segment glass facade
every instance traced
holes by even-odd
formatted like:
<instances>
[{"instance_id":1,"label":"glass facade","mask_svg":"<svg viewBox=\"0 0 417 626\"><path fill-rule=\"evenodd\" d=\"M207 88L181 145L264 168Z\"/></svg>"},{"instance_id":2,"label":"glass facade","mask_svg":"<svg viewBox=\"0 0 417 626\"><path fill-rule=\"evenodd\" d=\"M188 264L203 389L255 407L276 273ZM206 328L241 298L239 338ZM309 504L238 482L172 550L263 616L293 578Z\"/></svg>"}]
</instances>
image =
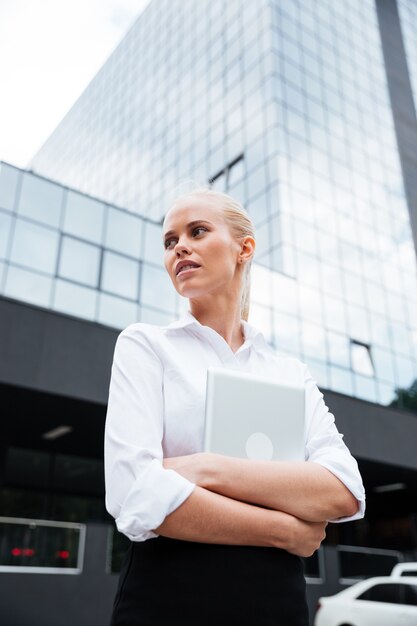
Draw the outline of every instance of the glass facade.
<instances>
[{"instance_id":1,"label":"glass facade","mask_svg":"<svg viewBox=\"0 0 417 626\"><path fill-rule=\"evenodd\" d=\"M161 225L94 199L5 163L0 163L0 291L3 295L93 321L120 328L139 320L155 320L160 323L166 323L179 313L179 298L173 291L162 267L162 242Z\"/></svg>"},{"instance_id":2,"label":"glass facade","mask_svg":"<svg viewBox=\"0 0 417 626\"><path fill-rule=\"evenodd\" d=\"M96 200L5 165L0 188L4 294L119 327L137 319L161 324L176 317L186 304L177 297L162 267L160 220L173 197L192 181L226 191L245 204L256 225L257 249L252 280L253 302L250 321L262 329L275 350L298 356L307 363L321 386L381 404L390 404L397 388L407 389L417 377L417 275L416 262L374 1L277 0L160 0L151 3L34 159L33 170L104 200ZM407 0L398 0L412 79L417 23L415 4ZM37 287L24 288L30 272L36 277ZM34 203L28 203L25 189L33 189ZM48 186L49 202L42 200ZM38 237L42 245L30 245Z\"/></svg>"},{"instance_id":3,"label":"glass facade","mask_svg":"<svg viewBox=\"0 0 417 626\"><path fill-rule=\"evenodd\" d=\"M73 191L55 184L49 187L52 193L44 200L53 213L58 207L61 229L42 225L40 220L20 217L21 190L25 188L27 176L33 186L34 175L3 163L0 168L0 195L16 179L15 196L7 207L0 205L1 242L0 269L2 273L1 292L6 296L121 329L136 320L164 325L179 316L187 305L187 301L176 294L162 263L162 225L112 206L78 194L77 202L67 201L75 195ZM313 267L307 267L302 276L287 275L260 262L253 264L250 321L261 328L271 345L279 352L298 356L308 363L321 386L385 404L393 401L395 388L409 386L415 377L416 367L407 327L396 308L404 308L405 302L398 302L382 316L380 308L388 295L382 286L364 284L364 293L372 296L366 307L359 298L349 303L333 272L339 271L340 280L346 280L344 268L325 264L324 275L329 277L329 287L320 288L323 283L311 279L320 275L319 259L312 258ZM85 237L66 234L67 225L73 223L81 204L97 219L97 233L81 232L91 220L91 215L85 215L77 231ZM348 324L350 310L357 312L355 333ZM49 181L39 178L38 182L48 187ZM411 325L410 333L416 333L416 327ZM304 253L295 248L294 256ZM384 394L377 395L377 389L384 389ZM123 254L123 241L127 241L126 249Z\"/></svg>"},{"instance_id":4,"label":"glass facade","mask_svg":"<svg viewBox=\"0 0 417 626\"><path fill-rule=\"evenodd\" d=\"M415 110L417 111L417 30L416 26L417 22L417 3L413 0L397 0L398 9L406 56L410 80L414 101Z\"/></svg>"}]
</instances>

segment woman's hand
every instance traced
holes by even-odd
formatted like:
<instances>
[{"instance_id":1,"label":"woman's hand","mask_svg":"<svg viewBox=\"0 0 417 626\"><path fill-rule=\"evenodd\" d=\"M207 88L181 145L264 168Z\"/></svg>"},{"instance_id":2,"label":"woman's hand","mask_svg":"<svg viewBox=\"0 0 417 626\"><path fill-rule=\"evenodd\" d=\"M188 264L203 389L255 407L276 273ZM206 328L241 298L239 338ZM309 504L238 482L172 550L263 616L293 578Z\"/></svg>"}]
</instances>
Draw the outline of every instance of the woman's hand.
<instances>
[{"instance_id":1,"label":"woman's hand","mask_svg":"<svg viewBox=\"0 0 417 626\"><path fill-rule=\"evenodd\" d=\"M277 545L291 553L301 557L309 557L319 548L326 535L325 530L328 522L308 522L288 514L282 512L278 512L277 521Z\"/></svg>"}]
</instances>

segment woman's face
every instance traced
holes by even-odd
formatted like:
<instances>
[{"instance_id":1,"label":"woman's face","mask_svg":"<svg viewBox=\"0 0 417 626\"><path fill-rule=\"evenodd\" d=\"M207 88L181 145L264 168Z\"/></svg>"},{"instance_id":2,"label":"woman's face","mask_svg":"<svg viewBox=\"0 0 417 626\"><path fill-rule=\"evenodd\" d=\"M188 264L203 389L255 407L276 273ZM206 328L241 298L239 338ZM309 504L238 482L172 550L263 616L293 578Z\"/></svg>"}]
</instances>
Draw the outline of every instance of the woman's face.
<instances>
[{"instance_id":1,"label":"woman's face","mask_svg":"<svg viewBox=\"0 0 417 626\"><path fill-rule=\"evenodd\" d=\"M196 195L187 197L172 206L165 218L163 227L164 263L176 290L184 297L193 298L208 294L226 292L239 294L240 280L237 270L242 245L231 234L230 230L215 200Z\"/></svg>"}]
</instances>

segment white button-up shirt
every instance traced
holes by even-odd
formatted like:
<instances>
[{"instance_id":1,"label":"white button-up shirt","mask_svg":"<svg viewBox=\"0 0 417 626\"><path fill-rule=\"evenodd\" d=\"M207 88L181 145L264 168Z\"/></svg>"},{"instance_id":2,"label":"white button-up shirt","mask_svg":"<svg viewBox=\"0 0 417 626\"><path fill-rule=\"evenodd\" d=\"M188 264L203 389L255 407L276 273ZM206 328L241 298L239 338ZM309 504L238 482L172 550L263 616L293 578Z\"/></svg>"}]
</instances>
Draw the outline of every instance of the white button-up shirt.
<instances>
[{"instance_id":1,"label":"white button-up shirt","mask_svg":"<svg viewBox=\"0 0 417 626\"><path fill-rule=\"evenodd\" d=\"M277 355L268 345L262 333L243 320L244 342L235 353L220 334L211 328L203 325L188 311L181 319L167 326L161 327L143 323L132 324L119 335L114 353L105 430L105 462L106 508L115 519L118 530L134 541L143 541L157 536L153 531L163 520L189 497L195 485L175 471L163 467L163 458L190 454L203 451L203 440L207 367L212 366L240 369L292 384L303 384L306 390L305 415L306 426L305 459L319 463L337 476L360 502L359 511L354 515L337 521L347 521L363 517L365 508L365 493L356 460L351 455L335 425L334 420L306 366L295 358Z\"/></svg>"}]
</instances>

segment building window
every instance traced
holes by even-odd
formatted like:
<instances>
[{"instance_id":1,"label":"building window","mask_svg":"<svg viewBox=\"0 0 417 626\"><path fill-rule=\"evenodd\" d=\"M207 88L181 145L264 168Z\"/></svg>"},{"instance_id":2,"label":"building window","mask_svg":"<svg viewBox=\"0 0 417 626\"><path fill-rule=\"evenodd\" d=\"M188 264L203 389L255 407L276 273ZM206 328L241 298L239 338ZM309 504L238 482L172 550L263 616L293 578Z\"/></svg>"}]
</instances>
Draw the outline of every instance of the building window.
<instances>
[{"instance_id":1,"label":"building window","mask_svg":"<svg viewBox=\"0 0 417 626\"><path fill-rule=\"evenodd\" d=\"M91 244L75 239L71 237L63 236L62 243L59 266L59 276L74 281L93 287L97 287L100 262L100 248Z\"/></svg>"},{"instance_id":2,"label":"building window","mask_svg":"<svg viewBox=\"0 0 417 626\"><path fill-rule=\"evenodd\" d=\"M361 374L367 376L373 376L375 374L369 345L353 340L351 340L350 345L351 362L352 368L355 373Z\"/></svg>"},{"instance_id":3,"label":"building window","mask_svg":"<svg viewBox=\"0 0 417 626\"><path fill-rule=\"evenodd\" d=\"M241 154L225 167L209 179L209 185L213 188L219 191L226 191L242 178L244 174L244 165L243 161L244 155Z\"/></svg>"}]
</instances>

